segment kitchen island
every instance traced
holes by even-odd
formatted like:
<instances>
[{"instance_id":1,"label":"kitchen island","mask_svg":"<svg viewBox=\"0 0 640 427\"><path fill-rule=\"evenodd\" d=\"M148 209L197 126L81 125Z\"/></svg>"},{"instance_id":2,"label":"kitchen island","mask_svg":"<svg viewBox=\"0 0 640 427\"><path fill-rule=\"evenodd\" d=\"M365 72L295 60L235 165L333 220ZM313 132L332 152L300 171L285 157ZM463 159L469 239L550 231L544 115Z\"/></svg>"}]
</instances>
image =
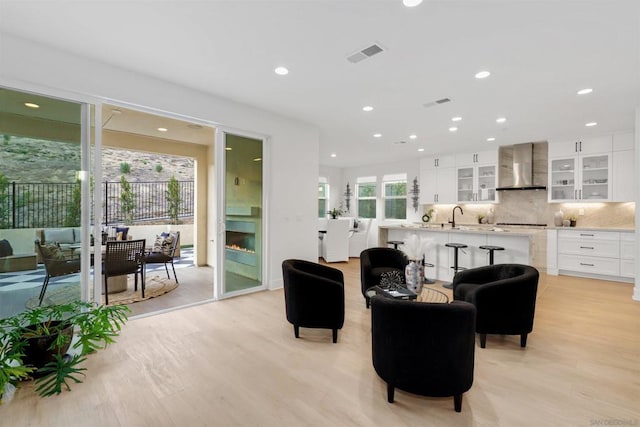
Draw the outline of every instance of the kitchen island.
<instances>
[{"instance_id":1,"label":"kitchen island","mask_svg":"<svg viewBox=\"0 0 640 427\"><path fill-rule=\"evenodd\" d=\"M389 240L405 241L412 235L416 235L420 238L427 239L432 244L426 255L426 262L433 264L433 267L427 267L425 273L427 277L445 281L451 281L453 276L453 249L446 247L445 243L463 243L469 247L459 251L459 266L467 268L477 267L489 264L488 251L478 248L483 245L492 245L504 247L505 251L498 251L494 253L495 263L518 263L532 265L542 271L546 269L547 261L546 257L547 235L545 228L541 227L532 228L522 227L498 227L490 225L461 225L455 228L439 224L404 224L400 225L379 225L379 246L386 246Z\"/></svg>"}]
</instances>

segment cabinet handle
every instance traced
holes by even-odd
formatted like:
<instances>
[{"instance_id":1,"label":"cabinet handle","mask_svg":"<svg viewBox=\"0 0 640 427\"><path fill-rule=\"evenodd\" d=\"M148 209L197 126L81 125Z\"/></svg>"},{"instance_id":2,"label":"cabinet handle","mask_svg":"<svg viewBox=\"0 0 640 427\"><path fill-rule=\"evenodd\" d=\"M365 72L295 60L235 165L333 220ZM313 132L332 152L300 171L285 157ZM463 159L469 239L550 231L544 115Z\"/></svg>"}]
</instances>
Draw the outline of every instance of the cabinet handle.
<instances>
[{"instance_id":1,"label":"cabinet handle","mask_svg":"<svg viewBox=\"0 0 640 427\"><path fill-rule=\"evenodd\" d=\"M582 189L580 189L579 192L579 199L582 199Z\"/></svg>"},{"instance_id":2,"label":"cabinet handle","mask_svg":"<svg viewBox=\"0 0 640 427\"><path fill-rule=\"evenodd\" d=\"M578 142L575 142L575 147L574 151L577 152L578 152Z\"/></svg>"},{"instance_id":3,"label":"cabinet handle","mask_svg":"<svg viewBox=\"0 0 640 427\"><path fill-rule=\"evenodd\" d=\"M594 265L595 264L583 263L581 261L580 265L586 266L590 266L593 267Z\"/></svg>"},{"instance_id":4,"label":"cabinet handle","mask_svg":"<svg viewBox=\"0 0 640 427\"><path fill-rule=\"evenodd\" d=\"M594 237L594 234L590 234L580 233L580 236L590 237Z\"/></svg>"},{"instance_id":5,"label":"cabinet handle","mask_svg":"<svg viewBox=\"0 0 640 427\"><path fill-rule=\"evenodd\" d=\"M438 158L434 159L434 167L438 167L438 159L436 159Z\"/></svg>"},{"instance_id":6,"label":"cabinet handle","mask_svg":"<svg viewBox=\"0 0 640 427\"><path fill-rule=\"evenodd\" d=\"M581 249L589 249L593 250L595 248L593 247L580 246Z\"/></svg>"},{"instance_id":7,"label":"cabinet handle","mask_svg":"<svg viewBox=\"0 0 640 427\"><path fill-rule=\"evenodd\" d=\"M580 153L582 150L582 140L581 142L580 140L579 145Z\"/></svg>"},{"instance_id":8,"label":"cabinet handle","mask_svg":"<svg viewBox=\"0 0 640 427\"><path fill-rule=\"evenodd\" d=\"M577 199L577 190L574 190L574 200Z\"/></svg>"}]
</instances>

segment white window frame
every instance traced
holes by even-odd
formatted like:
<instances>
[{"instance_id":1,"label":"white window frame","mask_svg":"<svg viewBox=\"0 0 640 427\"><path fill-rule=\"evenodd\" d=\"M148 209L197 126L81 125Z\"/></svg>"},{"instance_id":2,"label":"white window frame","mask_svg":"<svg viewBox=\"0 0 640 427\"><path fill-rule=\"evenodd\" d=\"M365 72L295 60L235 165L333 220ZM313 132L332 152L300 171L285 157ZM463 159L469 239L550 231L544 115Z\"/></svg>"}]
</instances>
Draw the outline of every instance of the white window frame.
<instances>
[{"instance_id":1,"label":"white window frame","mask_svg":"<svg viewBox=\"0 0 640 427\"><path fill-rule=\"evenodd\" d=\"M373 177L358 177L356 181L356 210L358 218L364 218L360 215L359 206L360 208L359 201L362 200L375 200L375 205L374 216L369 219L376 219L378 206L377 200L378 188L377 183L377 179L374 175ZM375 195L368 197L360 197L359 193L359 189L360 185L370 185L373 184L375 188Z\"/></svg>"},{"instance_id":2,"label":"white window frame","mask_svg":"<svg viewBox=\"0 0 640 427\"><path fill-rule=\"evenodd\" d=\"M387 201L390 200L404 199L407 200L407 191L408 193L407 184L408 186L407 177L407 173L403 174L398 174L384 175L382 180L382 184L383 216L384 220L393 221L405 221L407 218L406 210L405 208L404 218L388 218L386 215L386 209ZM405 182L405 187L407 190L405 195L397 196L387 196L386 191L386 184L400 183Z\"/></svg>"},{"instance_id":3,"label":"white window frame","mask_svg":"<svg viewBox=\"0 0 640 427\"><path fill-rule=\"evenodd\" d=\"M329 194L330 186L326 177L319 177L318 184L319 185L324 185L325 187L325 197L322 197L318 196L318 201L323 200L325 200L325 210L323 214L324 215L319 216L319 218L326 218L328 209L328 202L330 199Z\"/></svg>"}]
</instances>

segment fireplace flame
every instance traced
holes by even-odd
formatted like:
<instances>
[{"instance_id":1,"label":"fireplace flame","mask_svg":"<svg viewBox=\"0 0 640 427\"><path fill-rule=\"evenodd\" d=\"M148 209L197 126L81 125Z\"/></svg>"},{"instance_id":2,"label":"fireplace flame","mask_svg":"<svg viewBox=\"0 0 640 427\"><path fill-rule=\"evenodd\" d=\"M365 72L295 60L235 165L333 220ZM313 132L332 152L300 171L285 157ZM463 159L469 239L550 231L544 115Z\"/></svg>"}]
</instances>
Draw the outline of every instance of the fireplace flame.
<instances>
[{"instance_id":1,"label":"fireplace flame","mask_svg":"<svg viewBox=\"0 0 640 427\"><path fill-rule=\"evenodd\" d=\"M240 246L235 244L230 244L232 245L225 245L225 248L247 253L255 254L255 251L250 249L244 248Z\"/></svg>"}]
</instances>

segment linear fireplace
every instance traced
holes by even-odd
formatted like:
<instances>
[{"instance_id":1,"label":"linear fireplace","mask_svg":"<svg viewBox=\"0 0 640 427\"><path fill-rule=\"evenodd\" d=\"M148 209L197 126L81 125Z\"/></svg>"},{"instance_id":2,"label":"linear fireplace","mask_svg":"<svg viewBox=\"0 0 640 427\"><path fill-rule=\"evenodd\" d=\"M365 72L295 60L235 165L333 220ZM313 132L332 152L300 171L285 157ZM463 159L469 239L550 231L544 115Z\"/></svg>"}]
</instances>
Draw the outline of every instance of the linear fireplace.
<instances>
[{"instance_id":1,"label":"linear fireplace","mask_svg":"<svg viewBox=\"0 0 640 427\"><path fill-rule=\"evenodd\" d=\"M253 266L257 265L255 250L256 229L255 222L250 220L235 220L226 220L226 239L227 259L243 264Z\"/></svg>"}]
</instances>

